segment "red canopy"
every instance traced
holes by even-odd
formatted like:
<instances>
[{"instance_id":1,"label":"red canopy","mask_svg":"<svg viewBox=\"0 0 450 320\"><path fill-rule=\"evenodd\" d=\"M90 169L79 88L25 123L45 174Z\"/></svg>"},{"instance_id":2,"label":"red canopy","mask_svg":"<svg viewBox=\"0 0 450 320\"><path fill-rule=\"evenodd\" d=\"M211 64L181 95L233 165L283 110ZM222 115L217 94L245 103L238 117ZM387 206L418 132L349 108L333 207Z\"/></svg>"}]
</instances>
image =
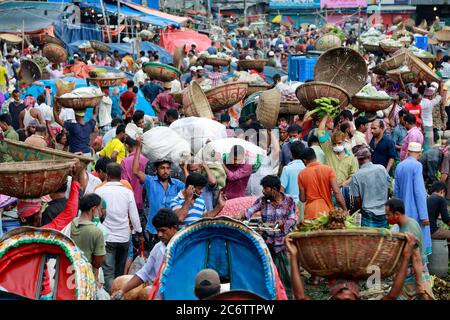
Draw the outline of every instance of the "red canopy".
<instances>
[{"instance_id":1,"label":"red canopy","mask_svg":"<svg viewBox=\"0 0 450 320\"><path fill-rule=\"evenodd\" d=\"M208 36L189 29L182 30L172 29L167 28L165 31L161 31L160 46L166 49L172 56L175 52L176 48L186 43L186 48L189 49L193 43L195 43L198 51L204 51L208 49L211 45L211 41Z\"/></svg>"}]
</instances>

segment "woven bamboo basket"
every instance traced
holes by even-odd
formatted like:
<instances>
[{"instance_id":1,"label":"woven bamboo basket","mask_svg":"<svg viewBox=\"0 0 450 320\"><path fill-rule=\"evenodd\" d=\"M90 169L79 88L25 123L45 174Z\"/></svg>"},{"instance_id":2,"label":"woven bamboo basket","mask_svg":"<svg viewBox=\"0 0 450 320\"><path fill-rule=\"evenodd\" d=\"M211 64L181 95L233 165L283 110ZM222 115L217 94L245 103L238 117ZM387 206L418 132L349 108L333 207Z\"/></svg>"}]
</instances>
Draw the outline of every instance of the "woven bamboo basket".
<instances>
[{"instance_id":1,"label":"woven bamboo basket","mask_svg":"<svg viewBox=\"0 0 450 320\"><path fill-rule=\"evenodd\" d=\"M330 83L320 82L315 81L302 84L296 90L296 95L301 105L305 107L308 110L312 110L316 108L313 100L325 97L333 97L339 99L340 103L340 108L343 109L350 103L350 95L346 90L339 86Z\"/></svg>"},{"instance_id":2,"label":"woven bamboo basket","mask_svg":"<svg viewBox=\"0 0 450 320\"><path fill-rule=\"evenodd\" d=\"M183 57L186 50L186 45L184 44L178 47L177 47L174 53L173 60L173 65L178 69L180 69L182 64Z\"/></svg>"},{"instance_id":3,"label":"woven bamboo basket","mask_svg":"<svg viewBox=\"0 0 450 320\"><path fill-rule=\"evenodd\" d=\"M255 60L239 60L238 63L238 69L241 70L256 70L261 72L265 69L264 68L268 61L267 59L257 59Z\"/></svg>"},{"instance_id":4,"label":"woven bamboo basket","mask_svg":"<svg viewBox=\"0 0 450 320\"><path fill-rule=\"evenodd\" d=\"M88 82L93 84L99 87L104 87L121 86L124 77L108 78L94 78L88 77L87 80Z\"/></svg>"},{"instance_id":5,"label":"woven bamboo basket","mask_svg":"<svg viewBox=\"0 0 450 320\"><path fill-rule=\"evenodd\" d=\"M403 44L402 46L389 46L384 44L380 42L380 46L383 50L384 51L388 53L392 53L397 51L403 48Z\"/></svg>"},{"instance_id":6,"label":"woven bamboo basket","mask_svg":"<svg viewBox=\"0 0 450 320\"><path fill-rule=\"evenodd\" d=\"M314 77L315 81L331 83L345 89L351 95L356 94L366 83L368 71L366 63L364 59L359 53L352 49L343 47L331 49L322 54L316 64L314 70Z\"/></svg>"},{"instance_id":7,"label":"woven bamboo basket","mask_svg":"<svg viewBox=\"0 0 450 320\"><path fill-rule=\"evenodd\" d=\"M440 42L450 42L450 30L441 30L435 33L435 38Z\"/></svg>"},{"instance_id":8,"label":"woven bamboo basket","mask_svg":"<svg viewBox=\"0 0 450 320\"><path fill-rule=\"evenodd\" d=\"M0 34L0 40L1 40L8 43L14 44L18 44L22 42L23 40L22 38L16 35L12 34L2 33L4 34Z\"/></svg>"},{"instance_id":9,"label":"woven bamboo basket","mask_svg":"<svg viewBox=\"0 0 450 320\"><path fill-rule=\"evenodd\" d=\"M95 53L95 50L93 48L89 47L79 47L79 49L81 52L88 53Z\"/></svg>"},{"instance_id":10,"label":"woven bamboo basket","mask_svg":"<svg viewBox=\"0 0 450 320\"><path fill-rule=\"evenodd\" d=\"M405 62L406 64L413 73L417 75L418 79L421 80L429 82L439 82L440 78L424 63L418 58L411 54L407 54L406 57Z\"/></svg>"},{"instance_id":11,"label":"woven bamboo basket","mask_svg":"<svg viewBox=\"0 0 450 320\"><path fill-rule=\"evenodd\" d=\"M183 104L183 97L184 89L183 91L175 92L169 94L174 98L172 99L176 100L174 101L180 104Z\"/></svg>"},{"instance_id":12,"label":"woven bamboo basket","mask_svg":"<svg viewBox=\"0 0 450 320\"><path fill-rule=\"evenodd\" d=\"M177 69L171 66L163 64L150 62L151 63L145 63L143 67L144 72L152 79L157 80L164 82L170 82L174 80L179 78L181 76L181 72Z\"/></svg>"},{"instance_id":13,"label":"woven bamboo basket","mask_svg":"<svg viewBox=\"0 0 450 320\"><path fill-rule=\"evenodd\" d=\"M202 117L210 119L213 119L213 115L211 107L205 94L198 83L194 81L192 81L190 86L183 91L183 111L185 115L189 116Z\"/></svg>"},{"instance_id":14,"label":"woven bamboo basket","mask_svg":"<svg viewBox=\"0 0 450 320\"><path fill-rule=\"evenodd\" d=\"M316 50L319 51L326 51L333 48L340 47L342 43L341 39L337 36L332 34L326 34L317 39L317 40L314 45Z\"/></svg>"},{"instance_id":15,"label":"woven bamboo basket","mask_svg":"<svg viewBox=\"0 0 450 320\"><path fill-rule=\"evenodd\" d=\"M363 97L353 96L351 99L351 104L356 108L361 111L374 112L381 110L384 110L389 107L392 103L392 98L375 98Z\"/></svg>"},{"instance_id":16,"label":"woven bamboo basket","mask_svg":"<svg viewBox=\"0 0 450 320\"><path fill-rule=\"evenodd\" d=\"M270 90L264 91L259 98L258 105L256 109L256 116L258 120L266 129L270 129L274 128L277 124L278 115L280 110L281 92L276 88Z\"/></svg>"},{"instance_id":17,"label":"woven bamboo basket","mask_svg":"<svg viewBox=\"0 0 450 320\"><path fill-rule=\"evenodd\" d=\"M419 34L423 35L427 35L430 33L425 29L423 29L419 27L412 27L413 32Z\"/></svg>"},{"instance_id":18,"label":"woven bamboo basket","mask_svg":"<svg viewBox=\"0 0 450 320\"><path fill-rule=\"evenodd\" d=\"M46 67L49 62L45 57L37 57L33 60L21 60L20 76L23 81L27 84L31 84L36 81L43 79L46 72Z\"/></svg>"},{"instance_id":19,"label":"woven bamboo basket","mask_svg":"<svg viewBox=\"0 0 450 320\"><path fill-rule=\"evenodd\" d=\"M327 278L337 279L341 278L367 280L375 266L379 267L381 279L392 275L396 268L406 243L406 239L405 235L398 233L386 234L381 231L370 229L362 229L360 230L329 230L301 233L297 232L289 234L289 237L293 238L298 248L300 265L312 275Z\"/></svg>"},{"instance_id":20,"label":"woven bamboo basket","mask_svg":"<svg viewBox=\"0 0 450 320\"><path fill-rule=\"evenodd\" d=\"M416 57L418 58L423 62L428 65L429 63L434 64L435 60L435 57Z\"/></svg>"},{"instance_id":21,"label":"woven bamboo basket","mask_svg":"<svg viewBox=\"0 0 450 320\"><path fill-rule=\"evenodd\" d=\"M85 166L91 162L95 161L94 158L77 155L72 153L54 149L50 148L44 148L31 145L21 142L8 139L4 139L4 141L7 145L8 151L12 158L16 161L31 161L54 160L63 160L67 162L69 160L78 159Z\"/></svg>"},{"instance_id":22,"label":"woven bamboo basket","mask_svg":"<svg viewBox=\"0 0 450 320\"><path fill-rule=\"evenodd\" d=\"M253 85L249 84L248 87L248 89L246 97L250 96L252 94L257 92L264 91L268 90L271 86L267 84L268 85Z\"/></svg>"},{"instance_id":23,"label":"woven bamboo basket","mask_svg":"<svg viewBox=\"0 0 450 320\"><path fill-rule=\"evenodd\" d=\"M45 161L36 161L22 162L0 163L0 194L18 198L38 198L58 190L65 181L74 163L73 161L60 161L49 160Z\"/></svg>"},{"instance_id":24,"label":"woven bamboo basket","mask_svg":"<svg viewBox=\"0 0 450 320\"><path fill-rule=\"evenodd\" d=\"M366 52L380 52L381 50L380 46L379 45L369 44L363 44L363 48L364 48Z\"/></svg>"},{"instance_id":25,"label":"woven bamboo basket","mask_svg":"<svg viewBox=\"0 0 450 320\"><path fill-rule=\"evenodd\" d=\"M64 43L60 40L57 38L46 34L44 37L44 42L48 44L49 43L57 44L58 45L64 47Z\"/></svg>"},{"instance_id":26,"label":"woven bamboo basket","mask_svg":"<svg viewBox=\"0 0 450 320\"><path fill-rule=\"evenodd\" d=\"M56 101L62 106L66 108L71 108L75 110L83 110L87 108L93 108L100 104L101 100L102 102L103 95L98 95L100 96L92 97L70 98L56 97Z\"/></svg>"},{"instance_id":27,"label":"woven bamboo basket","mask_svg":"<svg viewBox=\"0 0 450 320\"><path fill-rule=\"evenodd\" d=\"M62 47L56 44L50 43L47 44L43 46L43 54L50 62L59 64L64 62L67 60L68 54L66 50Z\"/></svg>"},{"instance_id":28,"label":"woven bamboo basket","mask_svg":"<svg viewBox=\"0 0 450 320\"><path fill-rule=\"evenodd\" d=\"M248 83L244 82L236 82L232 83L228 83L220 85L212 89L205 92L205 94L208 100L212 110L214 112L230 108L231 107L240 101L246 96L248 88Z\"/></svg>"},{"instance_id":29,"label":"woven bamboo basket","mask_svg":"<svg viewBox=\"0 0 450 320\"><path fill-rule=\"evenodd\" d=\"M206 65L219 66L227 66L229 65L231 61L230 59L222 58L207 57L206 59L205 57L205 63Z\"/></svg>"},{"instance_id":30,"label":"woven bamboo basket","mask_svg":"<svg viewBox=\"0 0 450 320\"><path fill-rule=\"evenodd\" d=\"M301 114L306 113L306 108L303 107L299 101L281 101L280 104L280 109L279 113L282 114L297 115Z\"/></svg>"},{"instance_id":31,"label":"woven bamboo basket","mask_svg":"<svg viewBox=\"0 0 450 320\"><path fill-rule=\"evenodd\" d=\"M109 46L101 41L91 40L90 41L91 48L95 50L95 51L108 52L111 50Z\"/></svg>"},{"instance_id":32,"label":"woven bamboo basket","mask_svg":"<svg viewBox=\"0 0 450 320\"><path fill-rule=\"evenodd\" d=\"M395 81L400 82L400 77L404 84L412 83L417 82L418 78L418 77L415 73L410 71L408 72L399 72L398 68L393 70L389 70L386 74L387 75Z\"/></svg>"},{"instance_id":33,"label":"woven bamboo basket","mask_svg":"<svg viewBox=\"0 0 450 320\"><path fill-rule=\"evenodd\" d=\"M377 65L377 70L381 70L380 73L383 74L390 70L396 69L400 67L405 63L406 55L406 51L397 51L397 53L393 56Z\"/></svg>"}]
</instances>

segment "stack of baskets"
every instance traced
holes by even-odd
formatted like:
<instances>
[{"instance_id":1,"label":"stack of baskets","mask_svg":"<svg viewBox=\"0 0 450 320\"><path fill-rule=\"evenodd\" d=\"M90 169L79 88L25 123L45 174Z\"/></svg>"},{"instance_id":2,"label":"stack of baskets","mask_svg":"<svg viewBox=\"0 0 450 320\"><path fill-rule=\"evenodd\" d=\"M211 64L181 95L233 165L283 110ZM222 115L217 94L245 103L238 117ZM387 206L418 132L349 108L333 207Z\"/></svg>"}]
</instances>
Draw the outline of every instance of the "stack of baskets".
<instances>
[{"instance_id":1,"label":"stack of baskets","mask_svg":"<svg viewBox=\"0 0 450 320\"><path fill-rule=\"evenodd\" d=\"M217 112L231 107L242 100L246 96L248 88L248 84L245 82L233 82L229 83L223 84L205 92L205 94L211 107L214 112Z\"/></svg>"},{"instance_id":2,"label":"stack of baskets","mask_svg":"<svg viewBox=\"0 0 450 320\"><path fill-rule=\"evenodd\" d=\"M274 128L277 124L278 115L280 110L281 93L277 88L273 88L273 89L265 91L260 95L258 105L256 111L256 116L258 120L265 128L269 129Z\"/></svg>"},{"instance_id":3,"label":"stack of baskets","mask_svg":"<svg viewBox=\"0 0 450 320\"><path fill-rule=\"evenodd\" d=\"M208 100L205 94L198 83L194 81L192 81L190 86L183 91L183 111L185 115L189 116L202 117L210 119L213 119L213 114Z\"/></svg>"}]
</instances>

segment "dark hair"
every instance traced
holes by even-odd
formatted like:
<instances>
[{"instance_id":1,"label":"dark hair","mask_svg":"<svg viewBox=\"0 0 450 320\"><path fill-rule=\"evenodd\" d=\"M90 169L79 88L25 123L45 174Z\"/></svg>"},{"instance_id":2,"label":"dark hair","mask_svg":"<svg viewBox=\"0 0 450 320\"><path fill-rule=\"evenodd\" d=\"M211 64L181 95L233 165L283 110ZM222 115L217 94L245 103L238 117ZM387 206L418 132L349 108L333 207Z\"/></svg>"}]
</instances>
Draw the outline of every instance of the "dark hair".
<instances>
[{"instance_id":1,"label":"dark hair","mask_svg":"<svg viewBox=\"0 0 450 320\"><path fill-rule=\"evenodd\" d=\"M65 133L61 131L62 132L57 133L55 137L57 143L61 143L62 138L63 138L66 133Z\"/></svg>"},{"instance_id":2,"label":"dark hair","mask_svg":"<svg viewBox=\"0 0 450 320\"><path fill-rule=\"evenodd\" d=\"M64 193L66 192L68 187L67 181L67 179L55 193Z\"/></svg>"},{"instance_id":3,"label":"dark hair","mask_svg":"<svg viewBox=\"0 0 450 320\"><path fill-rule=\"evenodd\" d=\"M135 147L136 145L136 141L133 139L129 137L126 137L125 141L125 145L132 146L130 147Z\"/></svg>"},{"instance_id":4,"label":"dark hair","mask_svg":"<svg viewBox=\"0 0 450 320\"><path fill-rule=\"evenodd\" d=\"M350 128L350 124L348 123L344 123L340 125L340 131L344 133L346 132L346 130Z\"/></svg>"},{"instance_id":5,"label":"dark hair","mask_svg":"<svg viewBox=\"0 0 450 320\"><path fill-rule=\"evenodd\" d=\"M116 135L118 135L125 132L125 130L126 126L123 124L121 124L117 126L116 131Z\"/></svg>"},{"instance_id":6,"label":"dark hair","mask_svg":"<svg viewBox=\"0 0 450 320\"><path fill-rule=\"evenodd\" d=\"M136 86L134 86L133 89L133 93L137 94L139 92L139 88Z\"/></svg>"},{"instance_id":7,"label":"dark hair","mask_svg":"<svg viewBox=\"0 0 450 320\"><path fill-rule=\"evenodd\" d=\"M355 119L355 125L356 129L359 129L361 125L365 125L369 122L367 117L365 116L360 116Z\"/></svg>"},{"instance_id":8,"label":"dark hair","mask_svg":"<svg viewBox=\"0 0 450 320\"><path fill-rule=\"evenodd\" d=\"M86 212L93 208L94 207L99 206L102 202L102 198L98 195L94 193L84 195L80 200L79 203L79 208L81 212Z\"/></svg>"},{"instance_id":9,"label":"dark hair","mask_svg":"<svg viewBox=\"0 0 450 320\"><path fill-rule=\"evenodd\" d=\"M107 167L107 165L113 162L110 158L106 157L102 157L98 159L95 165L95 171L97 172L101 171L106 173Z\"/></svg>"},{"instance_id":10,"label":"dark hair","mask_svg":"<svg viewBox=\"0 0 450 320\"><path fill-rule=\"evenodd\" d=\"M40 104L45 102L45 98L44 95L39 95L37 98L37 102Z\"/></svg>"},{"instance_id":11,"label":"dark hair","mask_svg":"<svg viewBox=\"0 0 450 320\"><path fill-rule=\"evenodd\" d=\"M191 185L195 187L204 187L206 186L208 182L207 178L202 175L198 173L190 173L188 177L186 179L186 184L185 182L186 187L190 186Z\"/></svg>"},{"instance_id":12,"label":"dark hair","mask_svg":"<svg viewBox=\"0 0 450 320\"><path fill-rule=\"evenodd\" d=\"M159 55L158 54L154 54L155 61L156 60L160 59L159 58Z\"/></svg>"},{"instance_id":13,"label":"dark hair","mask_svg":"<svg viewBox=\"0 0 450 320\"><path fill-rule=\"evenodd\" d=\"M154 164L155 169L156 169L160 166L164 164L169 164L171 167L172 163L172 162L168 160L162 160L160 161L156 161Z\"/></svg>"},{"instance_id":14,"label":"dark hair","mask_svg":"<svg viewBox=\"0 0 450 320\"><path fill-rule=\"evenodd\" d=\"M315 135L311 135L308 139L308 147L310 147L315 143L320 143L319 140L319 138Z\"/></svg>"},{"instance_id":15,"label":"dark hair","mask_svg":"<svg viewBox=\"0 0 450 320\"><path fill-rule=\"evenodd\" d=\"M418 92L421 96L422 95L424 94L427 87L424 85L420 85L418 88Z\"/></svg>"},{"instance_id":16,"label":"dark hair","mask_svg":"<svg viewBox=\"0 0 450 320\"><path fill-rule=\"evenodd\" d=\"M447 189L446 185L442 182L435 182L431 187L430 191L431 193L443 191L447 194Z\"/></svg>"},{"instance_id":17,"label":"dark hair","mask_svg":"<svg viewBox=\"0 0 450 320\"><path fill-rule=\"evenodd\" d=\"M415 93L411 95L411 98L415 100L418 100L416 99L420 98L420 94L419 93Z\"/></svg>"},{"instance_id":18,"label":"dark hair","mask_svg":"<svg viewBox=\"0 0 450 320\"><path fill-rule=\"evenodd\" d=\"M139 122L140 120L144 118L145 113L141 110L136 110L134 114L133 115L132 119L135 124Z\"/></svg>"},{"instance_id":19,"label":"dark hair","mask_svg":"<svg viewBox=\"0 0 450 320\"><path fill-rule=\"evenodd\" d=\"M134 81L132 80L128 80L127 83L127 88L134 88Z\"/></svg>"},{"instance_id":20,"label":"dark hair","mask_svg":"<svg viewBox=\"0 0 450 320\"><path fill-rule=\"evenodd\" d=\"M385 124L383 119L377 119L373 122L377 121L380 128L383 129L385 128Z\"/></svg>"},{"instance_id":21,"label":"dark hair","mask_svg":"<svg viewBox=\"0 0 450 320\"><path fill-rule=\"evenodd\" d=\"M398 114L399 118L403 118L405 115L409 114L407 110L403 109L401 109Z\"/></svg>"},{"instance_id":22,"label":"dark hair","mask_svg":"<svg viewBox=\"0 0 450 320\"><path fill-rule=\"evenodd\" d=\"M178 111L175 109L169 109L168 111L167 109L166 116L168 117L175 118L173 119L178 119L179 117Z\"/></svg>"},{"instance_id":23,"label":"dark hair","mask_svg":"<svg viewBox=\"0 0 450 320\"><path fill-rule=\"evenodd\" d=\"M296 141L290 144L290 149L292 156L294 160L299 160L301 157L302 152L305 150L305 147L302 141Z\"/></svg>"},{"instance_id":24,"label":"dark hair","mask_svg":"<svg viewBox=\"0 0 450 320\"><path fill-rule=\"evenodd\" d=\"M305 149L302 153L300 159L304 161L312 161L316 160L316 155L314 149L310 148L305 148Z\"/></svg>"},{"instance_id":25,"label":"dark hair","mask_svg":"<svg viewBox=\"0 0 450 320\"><path fill-rule=\"evenodd\" d=\"M353 121L353 116L351 111L349 110L343 110L339 115L339 117L342 117L348 119L349 121Z\"/></svg>"},{"instance_id":26,"label":"dark hair","mask_svg":"<svg viewBox=\"0 0 450 320\"><path fill-rule=\"evenodd\" d=\"M405 208L404 204L402 200L397 198L391 198L391 199L387 201L385 205L393 212L398 212L402 214L405 214Z\"/></svg>"},{"instance_id":27,"label":"dark hair","mask_svg":"<svg viewBox=\"0 0 450 320\"><path fill-rule=\"evenodd\" d=\"M398 94L398 99L401 100L408 97L407 96L405 93L401 92Z\"/></svg>"},{"instance_id":28,"label":"dark hair","mask_svg":"<svg viewBox=\"0 0 450 320\"><path fill-rule=\"evenodd\" d=\"M162 228L171 228L177 226L179 222L176 213L172 210L168 208L163 208L158 210L157 214L153 217L152 222L153 226L157 229Z\"/></svg>"},{"instance_id":29,"label":"dark hair","mask_svg":"<svg viewBox=\"0 0 450 320\"><path fill-rule=\"evenodd\" d=\"M12 119L9 113L5 113L7 114L0 114L0 121L5 123L9 126L11 126L12 122Z\"/></svg>"},{"instance_id":30,"label":"dark hair","mask_svg":"<svg viewBox=\"0 0 450 320\"><path fill-rule=\"evenodd\" d=\"M281 76L279 74L275 74L272 78L275 85L276 82L281 80Z\"/></svg>"},{"instance_id":31,"label":"dark hair","mask_svg":"<svg viewBox=\"0 0 450 320\"><path fill-rule=\"evenodd\" d=\"M20 93L19 90L16 89L12 91L12 94L19 94Z\"/></svg>"},{"instance_id":32,"label":"dark hair","mask_svg":"<svg viewBox=\"0 0 450 320\"><path fill-rule=\"evenodd\" d=\"M281 183L279 178L277 176L273 175L266 175L260 182L260 183L263 188L267 187L275 189L278 191L280 191L281 187Z\"/></svg>"},{"instance_id":33,"label":"dark hair","mask_svg":"<svg viewBox=\"0 0 450 320\"><path fill-rule=\"evenodd\" d=\"M288 133L293 132L300 133L302 131L301 127L295 124L293 124L289 126L287 130Z\"/></svg>"},{"instance_id":34,"label":"dark hair","mask_svg":"<svg viewBox=\"0 0 450 320\"><path fill-rule=\"evenodd\" d=\"M36 133L45 133L47 130L46 126L42 125L37 125L36 128Z\"/></svg>"},{"instance_id":35,"label":"dark hair","mask_svg":"<svg viewBox=\"0 0 450 320\"><path fill-rule=\"evenodd\" d=\"M110 162L106 167L106 173L109 179L110 178L115 179L119 179L120 181L122 171L121 166L120 164L114 162Z\"/></svg>"},{"instance_id":36,"label":"dark hair","mask_svg":"<svg viewBox=\"0 0 450 320\"><path fill-rule=\"evenodd\" d=\"M416 117L413 115L409 113L404 116L404 121L407 123L413 125L411 124L416 124Z\"/></svg>"},{"instance_id":37,"label":"dark hair","mask_svg":"<svg viewBox=\"0 0 450 320\"><path fill-rule=\"evenodd\" d=\"M229 115L230 114L225 114L227 113L223 114L222 114L220 118L220 121L223 122L229 122L231 119Z\"/></svg>"},{"instance_id":38,"label":"dark hair","mask_svg":"<svg viewBox=\"0 0 450 320\"><path fill-rule=\"evenodd\" d=\"M443 62L448 62L450 59L450 57L447 55L446 54L443 58Z\"/></svg>"},{"instance_id":39,"label":"dark hair","mask_svg":"<svg viewBox=\"0 0 450 320\"><path fill-rule=\"evenodd\" d=\"M141 56L145 56L145 51L142 50L139 52Z\"/></svg>"}]
</instances>

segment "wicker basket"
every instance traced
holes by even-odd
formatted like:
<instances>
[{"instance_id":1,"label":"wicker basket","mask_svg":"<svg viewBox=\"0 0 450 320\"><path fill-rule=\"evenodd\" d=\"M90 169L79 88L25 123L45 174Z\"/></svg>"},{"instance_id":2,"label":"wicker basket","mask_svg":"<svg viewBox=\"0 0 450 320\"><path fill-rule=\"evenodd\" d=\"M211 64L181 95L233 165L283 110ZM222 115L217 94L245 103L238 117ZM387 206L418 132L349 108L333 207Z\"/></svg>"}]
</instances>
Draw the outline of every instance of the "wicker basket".
<instances>
[{"instance_id":1,"label":"wicker basket","mask_svg":"<svg viewBox=\"0 0 450 320\"><path fill-rule=\"evenodd\" d=\"M326 34L317 39L317 40L314 45L316 50L319 51L326 51L333 48L340 47L342 43L341 39L336 35L330 34Z\"/></svg>"},{"instance_id":2,"label":"wicker basket","mask_svg":"<svg viewBox=\"0 0 450 320\"><path fill-rule=\"evenodd\" d=\"M380 73L383 74L390 70L396 69L402 66L405 62L406 55L406 51L398 51L395 55L379 64L375 67L377 68L374 72L380 69Z\"/></svg>"},{"instance_id":3,"label":"wicker basket","mask_svg":"<svg viewBox=\"0 0 450 320\"><path fill-rule=\"evenodd\" d=\"M214 112L230 108L231 107L240 101L246 96L248 88L248 83L244 82L233 82L231 83L223 84L205 92L205 94L208 100L212 110Z\"/></svg>"},{"instance_id":4,"label":"wicker basket","mask_svg":"<svg viewBox=\"0 0 450 320\"><path fill-rule=\"evenodd\" d=\"M428 65L428 64L432 63L430 64L434 64L435 60L435 57L418 57L421 61Z\"/></svg>"},{"instance_id":5,"label":"wicker basket","mask_svg":"<svg viewBox=\"0 0 450 320\"><path fill-rule=\"evenodd\" d=\"M27 84L31 84L36 81L42 79L43 75L43 69L35 62L31 60L22 60L21 62L20 75L21 79Z\"/></svg>"},{"instance_id":6,"label":"wicker basket","mask_svg":"<svg viewBox=\"0 0 450 320\"><path fill-rule=\"evenodd\" d=\"M356 94L366 83L368 71L366 63L364 59L359 53L352 49L343 47L331 49L322 54L316 64L314 70L314 79L317 81L330 83L346 89L347 92L352 95Z\"/></svg>"},{"instance_id":7,"label":"wicker basket","mask_svg":"<svg viewBox=\"0 0 450 320\"><path fill-rule=\"evenodd\" d=\"M157 80L164 82L170 82L174 80L180 78L181 74L180 70L168 65L157 63L149 62L151 63L145 63L143 67L144 72L152 79Z\"/></svg>"},{"instance_id":8,"label":"wicker basket","mask_svg":"<svg viewBox=\"0 0 450 320\"><path fill-rule=\"evenodd\" d=\"M37 198L54 192L59 189L66 179L71 170L74 161L62 161L48 160L46 161L36 161L22 162L4 163L0 164L0 194L18 198Z\"/></svg>"},{"instance_id":9,"label":"wicker basket","mask_svg":"<svg viewBox=\"0 0 450 320\"><path fill-rule=\"evenodd\" d=\"M57 38L46 34L44 37L44 42L48 44L49 43L57 44L58 45L64 47L64 43L60 40Z\"/></svg>"},{"instance_id":10,"label":"wicker basket","mask_svg":"<svg viewBox=\"0 0 450 320\"><path fill-rule=\"evenodd\" d=\"M340 103L340 108L343 109L350 103L350 97L348 92L343 88L333 84L322 82L317 82L315 81L302 84L296 90L296 95L300 103L308 110L312 110L316 108L313 100L325 97L333 97L339 99Z\"/></svg>"},{"instance_id":11,"label":"wicker basket","mask_svg":"<svg viewBox=\"0 0 450 320\"><path fill-rule=\"evenodd\" d=\"M400 82L400 76L402 81L405 84L417 82L418 78L418 77L415 73L410 71L408 72L402 72L400 73L398 69L393 69L395 70L389 70L386 74L395 81Z\"/></svg>"},{"instance_id":12,"label":"wicker basket","mask_svg":"<svg viewBox=\"0 0 450 320\"><path fill-rule=\"evenodd\" d=\"M72 153L49 148L44 148L31 145L21 142L8 139L4 139L4 141L7 145L8 151L12 158L16 161L30 161L53 160L64 160L66 161L76 159L80 160L80 162L86 166L91 162L96 160L93 158L77 155Z\"/></svg>"},{"instance_id":13,"label":"wicker basket","mask_svg":"<svg viewBox=\"0 0 450 320\"><path fill-rule=\"evenodd\" d=\"M95 53L95 50L93 48L89 47L79 47L79 49L81 52L88 53Z\"/></svg>"},{"instance_id":14,"label":"wicker basket","mask_svg":"<svg viewBox=\"0 0 450 320\"><path fill-rule=\"evenodd\" d=\"M279 114L297 115L306 113L306 109L303 107L299 101L281 101L280 104L280 109Z\"/></svg>"},{"instance_id":15,"label":"wicker basket","mask_svg":"<svg viewBox=\"0 0 450 320\"><path fill-rule=\"evenodd\" d=\"M255 60L239 60L238 63L238 70L242 70L240 71L247 70L256 70L261 72L265 69L264 68L268 61L267 59L257 59Z\"/></svg>"},{"instance_id":16,"label":"wicker basket","mask_svg":"<svg viewBox=\"0 0 450 320\"><path fill-rule=\"evenodd\" d=\"M109 46L101 41L91 40L90 41L91 48L95 50L95 51L108 52L111 50Z\"/></svg>"},{"instance_id":17,"label":"wicker basket","mask_svg":"<svg viewBox=\"0 0 450 320\"><path fill-rule=\"evenodd\" d=\"M101 96L92 97L70 98L56 97L56 101L63 107L67 108L71 108L75 110L83 110L87 108L93 108L100 104L101 100L102 102L103 95L99 95Z\"/></svg>"},{"instance_id":18,"label":"wicker basket","mask_svg":"<svg viewBox=\"0 0 450 320\"><path fill-rule=\"evenodd\" d=\"M183 91L175 92L169 94L174 98L172 99L176 100L174 101L180 104L183 104L183 97L184 89Z\"/></svg>"},{"instance_id":19,"label":"wicker basket","mask_svg":"<svg viewBox=\"0 0 450 320\"><path fill-rule=\"evenodd\" d=\"M441 30L435 33L435 38L440 42L450 42L450 30Z\"/></svg>"},{"instance_id":20,"label":"wicker basket","mask_svg":"<svg viewBox=\"0 0 450 320\"><path fill-rule=\"evenodd\" d=\"M189 116L202 117L210 119L213 119L213 114L209 103L207 98L205 94L198 83L194 81L192 81L190 86L183 91L183 111L185 115Z\"/></svg>"},{"instance_id":21,"label":"wicker basket","mask_svg":"<svg viewBox=\"0 0 450 320\"><path fill-rule=\"evenodd\" d=\"M384 51L388 53L393 53L403 48L403 44L402 46L389 46L384 44L380 42L380 46L383 50Z\"/></svg>"},{"instance_id":22,"label":"wicker basket","mask_svg":"<svg viewBox=\"0 0 450 320\"><path fill-rule=\"evenodd\" d=\"M367 280L371 273L371 267L376 266L380 269L380 274L381 278L385 278L391 275L395 271L406 243L406 238L403 234L397 233L386 235L381 231L370 229L363 229L359 230L331 230L301 233L298 232L292 233L288 236L294 239L298 248L300 265L313 275L326 278L338 279L338 278Z\"/></svg>"},{"instance_id":23,"label":"wicker basket","mask_svg":"<svg viewBox=\"0 0 450 320\"><path fill-rule=\"evenodd\" d=\"M88 83L91 83L99 87L104 87L121 86L123 81L124 77L110 78L92 78L88 77L87 79Z\"/></svg>"},{"instance_id":24,"label":"wicker basket","mask_svg":"<svg viewBox=\"0 0 450 320\"><path fill-rule=\"evenodd\" d=\"M406 64L413 73L417 75L418 79L421 80L429 82L439 82L440 78L424 63L418 58L411 54L407 54L406 57L405 62Z\"/></svg>"},{"instance_id":25,"label":"wicker basket","mask_svg":"<svg viewBox=\"0 0 450 320\"><path fill-rule=\"evenodd\" d=\"M59 64L64 62L67 60L68 54L66 50L62 47L56 44L51 43L47 43L43 48L43 54L50 62Z\"/></svg>"},{"instance_id":26,"label":"wicker basket","mask_svg":"<svg viewBox=\"0 0 450 320\"><path fill-rule=\"evenodd\" d=\"M220 58L209 57L205 58L205 64L208 65L216 66L220 66L222 67L227 66L230 64L231 60L226 58Z\"/></svg>"},{"instance_id":27,"label":"wicker basket","mask_svg":"<svg viewBox=\"0 0 450 320\"><path fill-rule=\"evenodd\" d=\"M186 45L184 44L178 47L177 47L174 53L173 60L173 65L178 69L180 69L182 64L182 62L186 49Z\"/></svg>"},{"instance_id":28,"label":"wicker basket","mask_svg":"<svg viewBox=\"0 0 450 320\"><path fill-rule=\"evenodd\" d=\"M259 99L258 105L256 109L256 116L258 120L266 129L270 129L274 128L277 124L278 115L280 110L281 92L276 88L270 90L264 91L261 95Z\"/></svg>"},{"instance_id":29,"label":"wicker basket","mask_svg":"<svg viewBox=\"0 0 450 320\"><path fill-rule=\"evenodd\" d=\"M22 38L16 35L12 34L2 33L4 34L0 34L0 40L1 40L8 43L14 44L18 44L22 42L23 40Z\"/></svg>"},{"instance_id":30,"label":"wicker basket","mask_svg":"<svg viewBox=\"0 0 450 320\"><path fill-rule=\"evenodd\" d=\"M363 44L363 48L364 48L366 52L380 52L381 50L380 46L379 45L369 44Z\"/></svg>"},{"instance_id":31,"label":"wicker basket","mask_svg":"<svg viewBox=\"0 0 450 320\"><path fill-rule=\"evenodd\" d=\"M430 33L426 30L418 27L412 27L413 32L419 34L423 35L427 35Z\"/></svg>"},{"instance_id":32,"label":"wicker basket","mask_svg":"<svg viewBox=\"0 0 450 320\"><path fill-rule=\"evenodd\" d=\"M361 111L374 112L381 110L385 110L387 108L391 105L393 101L392 98L375 98L363 97L353 96L351 99L351 104L356 108Z\"/></svg>"},{"instance_id":33,"label":"wicker basket","mask_svg":"<svg viewBox=\"0 0 450 320\"><path fill-rule=\"evenodd\" d=\"M248 87L248 89L246 97L250 96L252 94L257 92L264 91L268 90L271 86L272 85L253 85L249 84Z\"/></svg>"}]
</instances>

